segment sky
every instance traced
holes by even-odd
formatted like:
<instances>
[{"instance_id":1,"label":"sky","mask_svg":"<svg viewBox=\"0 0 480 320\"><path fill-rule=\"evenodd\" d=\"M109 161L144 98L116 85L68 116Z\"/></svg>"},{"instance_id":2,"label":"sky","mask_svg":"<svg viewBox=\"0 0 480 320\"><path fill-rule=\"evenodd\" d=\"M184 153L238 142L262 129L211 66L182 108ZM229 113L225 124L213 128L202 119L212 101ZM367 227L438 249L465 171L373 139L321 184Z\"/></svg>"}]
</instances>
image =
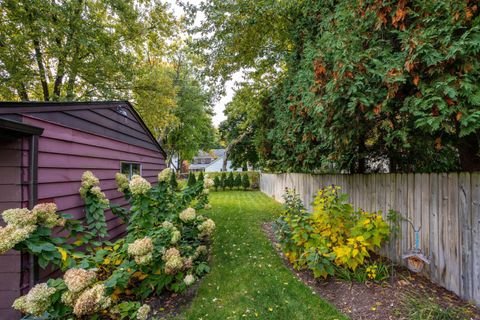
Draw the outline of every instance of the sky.
<instances>
[{"instance_id":1,"label":"sky","mask_svg":"<svg viewBox=\"0 0 480 320\"><path fill-rule=\"evenodd\" d=\"M214 104L214 110L215 114L212 120L215 127L217 127L222 121L226 119L226 117L223 112L225 108L226 104L228 104L232 99L235 91L234 89L235 83L242 80L242 73L235 73L230 81L226 82L225 87L225 95L219 100ZM169 3L175 14L175 15L180 16L184 13L181 7L177 6L176 0L168 0L165 2ZM188 2L195 4L199 4L202 0L191 0Z\"/></svg>"}]
</instances>

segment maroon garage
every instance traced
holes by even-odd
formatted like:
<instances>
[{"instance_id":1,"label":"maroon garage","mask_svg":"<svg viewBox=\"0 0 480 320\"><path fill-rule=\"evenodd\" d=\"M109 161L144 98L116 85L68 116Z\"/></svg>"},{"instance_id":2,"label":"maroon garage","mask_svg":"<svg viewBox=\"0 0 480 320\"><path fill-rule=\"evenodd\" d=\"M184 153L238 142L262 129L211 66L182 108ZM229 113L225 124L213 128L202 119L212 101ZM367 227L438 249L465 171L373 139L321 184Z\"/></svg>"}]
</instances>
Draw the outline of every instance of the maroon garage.
<instances>
[{"instance_id":1,"label":"maroon garage","mask_svg":"<svg viewBox=\"0 0 480 320\"><path fill-rule=\"evenodd\" d=\"M166 154L129 102L123 101L113 102L0 102L0 212L9 208L23 207L32 208L35 204L45 202L55 202L61 212L69 213L79 220L84 216L82 201L78 193L82 173L87 170L92 171L101 181L101 187L112 202L125 205L125 201L117 190L114 177L116 172L122 172L128 175L140 174L151 182L155 182L158 172L165 168ZM19 318L19 314L10 308L15 298L27 292L31 286L37 282L45 281L54 270L40 270L27 256L13 250L0 257L0 320ZM121 222L109 211L106 215L110 237L116 237L125 230Z\"/></svg>"}]
</instances>

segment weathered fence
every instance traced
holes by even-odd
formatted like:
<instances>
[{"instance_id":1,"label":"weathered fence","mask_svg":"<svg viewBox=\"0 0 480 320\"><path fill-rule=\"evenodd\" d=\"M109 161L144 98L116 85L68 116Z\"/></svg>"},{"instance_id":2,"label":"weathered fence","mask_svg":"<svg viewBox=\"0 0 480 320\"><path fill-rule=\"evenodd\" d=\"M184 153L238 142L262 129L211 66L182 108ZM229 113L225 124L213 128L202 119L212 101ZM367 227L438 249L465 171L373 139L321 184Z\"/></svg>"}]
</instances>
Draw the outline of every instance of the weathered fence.
<instances>
[{"instance_id":1,"label":"weathered fence","mask_svg":"<svg viewBox=\"0 0 480 320\"><path fill-rule=\"evenodd\" d=\"M369 211L381 210L385 215L390 208L412 221L417 228L421 225L420 238L420 247L432 262L423 273L433 281L454 292L465 299L474 301L480 306L480 173L441 173L439 174L365 174L341 175L277 174L260 174L260 190L280 201L286 188L295 188L309 209L318 189L331 184L340 186L343 192L350 194L350 201L356 207ZM414 246L414 232L408 222L402 222L400 236L394 241L382 249L383 254L398 263L402 263L402 255Z\"/></svg>"}]
</instances>

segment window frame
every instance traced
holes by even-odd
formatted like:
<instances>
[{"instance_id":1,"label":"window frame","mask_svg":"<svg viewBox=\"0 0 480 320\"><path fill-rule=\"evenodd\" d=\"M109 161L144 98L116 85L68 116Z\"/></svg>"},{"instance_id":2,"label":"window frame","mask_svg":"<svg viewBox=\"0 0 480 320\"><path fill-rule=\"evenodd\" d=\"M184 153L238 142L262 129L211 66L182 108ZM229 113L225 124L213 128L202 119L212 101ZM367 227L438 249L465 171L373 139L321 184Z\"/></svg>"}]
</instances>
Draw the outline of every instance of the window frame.
<instances>
[{"instance_id":1,"label":"window frame","mask_svg":"<svg viewBox=\"0 0 480 320\"><path fill-rule=\"evenodd\" d=\"M127 175L128 179L130 180L133 175L137 173L135 173L134 174L132 165L138 165L139 167L139 173L140 177L142 174L142 170L143 168L142 163L137 162L121 161L120 164L120 173ZM129 167L129 172L130 173L126 174L122 171L124 165L128 165Z\"/></svg>"}]
</instances>

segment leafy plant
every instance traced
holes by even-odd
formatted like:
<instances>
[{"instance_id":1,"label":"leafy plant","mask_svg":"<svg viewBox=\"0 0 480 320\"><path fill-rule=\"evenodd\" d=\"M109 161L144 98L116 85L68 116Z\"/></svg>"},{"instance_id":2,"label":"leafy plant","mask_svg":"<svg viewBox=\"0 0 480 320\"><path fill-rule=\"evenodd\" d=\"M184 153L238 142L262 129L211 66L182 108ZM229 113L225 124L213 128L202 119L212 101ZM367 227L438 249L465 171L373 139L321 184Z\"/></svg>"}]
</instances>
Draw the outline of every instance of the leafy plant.
<instances>
[{"instance_id":1,"label":"leafy plant","mask_svg":"<svg viewBox=\"0 0 480 320\"><path fill-rule=\"evenodd\" d=\"M226 173L224 172L222 172L220 178L220 184L222 188L222 189L224 192L227 187L227 180Z\"/></svg>"},{"instance_id":2,"label":"leafy plant","mask_svg":"<svg viewBox=\"0 0 480 320\"><path fill-rule=\"evenodd\" d=\"M218 175L217 174L214 178L214 185L215 191L218 191L219 188L222 188L222 184L220 179Z\"/></svg>"},{"instance_id":3,"label":"leafy plant","mask_svg":"<svg viewBox=\"0 0 480 320\"><path fill-rule=\"evenodd\" d=\"M243 189L246 191L250 186L250 181L248 175L249 174L244 173L242 176L242 181L241 181Z\"/></svg>"},{"instance_id":4,"label":"leafy plant","mask_svg":"<svg viewBox=\"0 0 480 320\"><path fill-rule=\"evenodd\" d=\"M360 210L355 211L352 205L347 202L348 195L338 193L341 188L331 186L319 190L314 202L314 208L312 214L306 211L298 195L293 191L287 191L284 197L285 201L285 212L277 221L277 233L285 255L296 268L301 269L308 268L312 270L315 277L326 277L335 273L335 266L355 270L366 263L371 253L381 246L389 237L390 231L388 224L384 221L380 213L371 213Z\"/></svg>"},{"instance_id":5,"label":"leafy plant","mask_svg":"<svg viewBox=\"0 0 480 320\"><path fill-rule=\"evenodd\" d=\"M242 175L239 173L237 173L234 178L234 184L235 188L240 189L242 185Z\"/></svg>"},{"instance_id":6,"label":"leafy plant","mask_svg":"<svg viewBox=\"0 0 480 320\"><path fill-rule=\"evenodd\" d=\"M86 252L79 251L78 246L86 243L88 237L78 240L72 245L65 243L68 239L54 237L47 239L51 234L51 227L57 224L64 226L78 226L72 230L82 231L75 222L64 221L62 217L56 214L51 206L35 207L36 212L28 213L37 218L38 227L28 227L32 233L15 245L18 249L28 251L44 261L62 264L66 272L62 279L50 279L47 284L37 285L32 291L16 300L13 307L23 312L34 315L46 314L49 319L56 319L91 316L95 318L99 315L112 319L138 317L140 313L145 320L150 308L137 302L150 296L160 294L165 290L180 292L184 290L209 270L206 260L208 253L206 245L215 227L214 222L195 212L193 205L204 207L208 202L208 189L204 189L204 181L199 181L179 192L172 189L170 183L170 172L166 170L159 175L159 183L153 186L141 176L134 175L127 185L123 181L119 189L124 191L131 204L127 214L121 213L127 224L127 235L113 243L106 241L102 243L93 241ZM100 182L92 173L86 173L82 178L82 187L80 191L84 199L96 195L103 200L103 194L91 190ZM22 215L26 209L14 209L3 214L4 218L19 227L27 227ZM55 243L63 246L56 247ZM43 228L50 225L50 229Z\"/></svg>"},{"instance_id":7,"label":"leafy plant","mask_svg":"<svg viewBox=\"0 0 480 320\"><path fill-rule=\"evenodd\" d=\"M229 172L229 173L225 181L226 186L230 189L230 190L234 188L234 184L235 182L233 172Z\"/></svg>"},{"instance_id":8,"label":"leafy plant","mask_svg":"<svg viewBox=\"0 0 480 320\"><path fill-rule=\"evenodd\" d=\"M187 185L190 186L191 186L195 185L197 181L196 180L195 174L192 172L190 172L189 175Z\"/></svg>"},{"instance_id":9,"label":"leafy plant","mask_svg":"<svg viewBox=\"0 0 480 320\"><path fill-rule=\"evenodd\" d=\"M176 173L172 171L171 176L170 174L170 179L169 183L171 188L172 188L173 191L177 191L179 186L178 187L178 183L176 177Z\"/></svg>"}]
</instances>

